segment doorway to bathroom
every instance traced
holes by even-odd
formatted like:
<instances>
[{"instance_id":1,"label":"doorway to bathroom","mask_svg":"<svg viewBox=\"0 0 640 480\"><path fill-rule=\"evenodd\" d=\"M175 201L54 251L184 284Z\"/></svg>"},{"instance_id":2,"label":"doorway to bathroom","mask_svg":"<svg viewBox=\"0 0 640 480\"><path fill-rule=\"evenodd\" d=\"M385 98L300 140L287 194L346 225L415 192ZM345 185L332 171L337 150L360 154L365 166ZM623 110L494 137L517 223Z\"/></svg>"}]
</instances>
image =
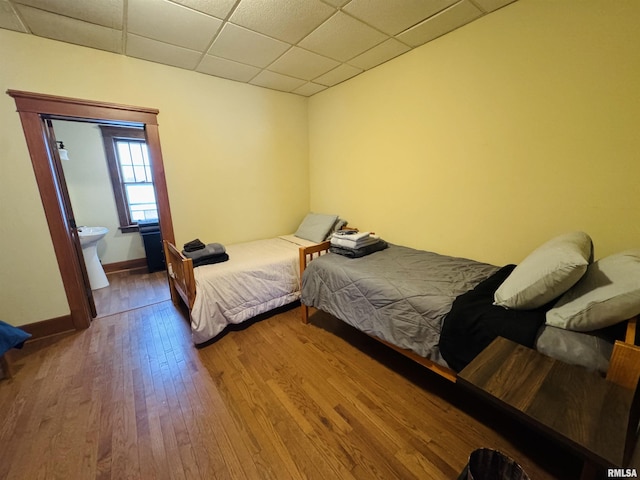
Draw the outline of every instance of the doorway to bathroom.
<instances>
[{"instance_id":1,"label":"doorway to bathroom","mask_svg":"<svg viewBox=\"0 0 640 480\"><path fill-rule=\"evenodd\" d=\"M143 127L151 161L151 168L154 180L154 188L157 202L159 227L163 238L171 242L175 242L161 150L157 120L158 110L146 108L12 90L8 90L7 94L14 98L21 121L34 171L70 311L69 316L56 319L61 332L70 327L77 329L87 328L95 314L92 308L94 302L81 248L77 225L69 197L56 141L47 128L46 120L67 120L126 126ZM58 326L50 325L51 334Z\"/></svg>"},{"instance_id":2,"label":"doorway to bathroom","mask_svg":"<svg viewBox=\"0 0 640 480\"><path fill-rule=\"evenodd\" d=\"M149 155L143 126L104 124L93 121L56 119L48 120L59 148L64 146L64 152L60 156L64 179L79 234L93 296L97 318L168 300L170 295L163 264L159 266L148 260L161 256L161 241L159 232L150 242L139 233L138 222L158 223L158 211ZM84 234L98 229L102 236ZM94 239L89 244L87 238Z\"/></svg>"}]
</instances>

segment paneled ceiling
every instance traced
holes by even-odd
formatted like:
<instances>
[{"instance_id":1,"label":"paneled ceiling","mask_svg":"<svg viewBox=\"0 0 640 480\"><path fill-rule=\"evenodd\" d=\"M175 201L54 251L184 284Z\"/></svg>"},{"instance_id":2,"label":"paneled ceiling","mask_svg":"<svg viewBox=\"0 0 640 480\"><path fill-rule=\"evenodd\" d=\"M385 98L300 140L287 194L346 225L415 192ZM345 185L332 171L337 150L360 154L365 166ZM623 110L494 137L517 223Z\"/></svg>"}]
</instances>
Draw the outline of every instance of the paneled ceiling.
<instances>
[{"instance_id":1,"label":"paneled ceiling","mask_svg":"<svg viewBox=\"0 0 640 480\"><path fill-rule=\"evenodd\" d=\"M514 0L122 0L0 0L0 28L7 29L89 47L277 90L309 96L346 80L509 4Z\"/></svg>"}]
</instances>

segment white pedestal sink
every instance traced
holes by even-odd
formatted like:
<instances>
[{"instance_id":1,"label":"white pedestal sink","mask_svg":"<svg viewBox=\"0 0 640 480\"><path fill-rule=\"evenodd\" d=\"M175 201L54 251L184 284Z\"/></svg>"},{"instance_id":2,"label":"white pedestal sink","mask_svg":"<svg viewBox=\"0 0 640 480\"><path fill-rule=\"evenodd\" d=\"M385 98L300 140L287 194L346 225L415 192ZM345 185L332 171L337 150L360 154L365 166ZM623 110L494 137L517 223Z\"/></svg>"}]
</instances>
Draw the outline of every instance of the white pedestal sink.
<instances>
[{"instance_id":1,"label":"white pedestal sink","mask_svg":"<svg viewBox=\"0 0 640 480\"><path fill-rule=\"evenodd\" d=\"M97 244L108 232L107 227L78 227L78 233L82 249L86 268L89 278L91 289L95 290L109 286L109 282L97 254Z\"/></svg>"}]
</instances>

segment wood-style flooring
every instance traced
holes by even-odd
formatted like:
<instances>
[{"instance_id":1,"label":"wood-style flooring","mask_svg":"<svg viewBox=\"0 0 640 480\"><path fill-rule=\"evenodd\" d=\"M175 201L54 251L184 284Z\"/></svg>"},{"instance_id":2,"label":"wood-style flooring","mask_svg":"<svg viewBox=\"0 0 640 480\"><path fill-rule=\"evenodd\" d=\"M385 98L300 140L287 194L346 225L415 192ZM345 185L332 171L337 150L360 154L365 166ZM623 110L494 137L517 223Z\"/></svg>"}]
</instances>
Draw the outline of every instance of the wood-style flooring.
<instances>
[{"instance_id":1,"label":"wood-style flooring","mask_svg":"<svg viewBox=\"0 0 640 480\"><path fill-rule=\"evenodd\" d=\"M170 294L166 271L159 271L151 273L141 270L132 270L130 271L120 271L107 274L109 286L93 291L93 296L99 318L157 303L170 299Z\"/></svg>"},{"instance_id":2,"label":"wood-style flooring","mask_svg":"<svg viewBox=\"0 0 640 480\"><path fill-rule=\"evenodd\" d=\"M455 479L467 463L469 453L480 447L496 448L518 461L533 480L578 478L581 463L563 449L448 382L324 313L313 314L309 325L301 324L298 307L285 309L222 335L216 342L198 350L192 345L185 313L167 300L147 306L95 319L90 329L28 343L22 351L13 351L14 378L0 381L0 479L324 479Z\"/></svg>"}]
</instances>

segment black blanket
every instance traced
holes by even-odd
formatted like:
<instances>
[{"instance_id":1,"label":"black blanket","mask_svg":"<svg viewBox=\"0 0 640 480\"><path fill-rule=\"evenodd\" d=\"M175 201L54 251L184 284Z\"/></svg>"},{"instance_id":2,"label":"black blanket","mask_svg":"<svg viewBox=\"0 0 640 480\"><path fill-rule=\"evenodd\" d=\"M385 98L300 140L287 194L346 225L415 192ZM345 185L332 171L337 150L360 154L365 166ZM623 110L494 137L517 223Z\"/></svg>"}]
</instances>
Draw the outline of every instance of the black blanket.
<instances>
[{"instance_id":1,"label":"black blanket","mask_svg":"<svg viewBox=\"0 0 640 480\"><path fill-rule=\"evenodd\" d=\"M535 310L512 310L493 305L495 292L515 267L515 265L507 265L479 284L472 290L457 297L453 303L451 310L444 319L439 346L441 354L451 368L457 372L461 370L497 337L501 336L533 349L538 331L545 321L545 314L551 305L547 305Z\"/></svg>"}]
</instances>

